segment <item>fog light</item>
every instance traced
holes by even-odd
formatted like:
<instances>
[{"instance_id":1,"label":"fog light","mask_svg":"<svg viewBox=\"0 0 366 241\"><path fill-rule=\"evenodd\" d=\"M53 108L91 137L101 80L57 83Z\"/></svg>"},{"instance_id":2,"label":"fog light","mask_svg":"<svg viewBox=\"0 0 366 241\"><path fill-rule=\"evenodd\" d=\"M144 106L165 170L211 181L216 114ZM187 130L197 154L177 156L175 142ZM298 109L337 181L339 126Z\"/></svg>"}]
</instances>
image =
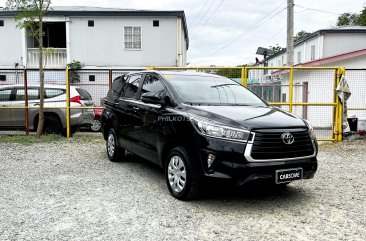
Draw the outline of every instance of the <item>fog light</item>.
<instances>
[{"instance_id":1,"label":"fog light","mask_svg":"<svg viewBox=\"0 0 366 241\"><path fill-rule=\"evenodd\" d=\"M212 154L208 154L207 161L208 167L210 167L214 161L216 157L216 156Z\"/></svg>"}]
</instances>

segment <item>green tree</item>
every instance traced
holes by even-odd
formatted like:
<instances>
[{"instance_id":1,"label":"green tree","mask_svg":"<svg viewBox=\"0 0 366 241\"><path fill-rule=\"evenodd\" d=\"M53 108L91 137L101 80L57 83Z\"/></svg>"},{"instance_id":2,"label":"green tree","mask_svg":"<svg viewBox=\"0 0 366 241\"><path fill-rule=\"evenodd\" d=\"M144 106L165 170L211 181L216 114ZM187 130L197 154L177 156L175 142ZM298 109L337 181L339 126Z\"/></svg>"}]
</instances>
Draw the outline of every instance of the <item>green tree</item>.
<instances>
[{"instance_id":1,"label":"green tree","mask_svg":"<svg viewBox=\"0 0 366 241\"><path fill-rule=\"evenodd\" d=\"M25 28L28 34L33 37L38 41L39 45L38 50L39 48L39 69L40 91L40 96L39 117L36 136L41 137L44 125L44 65L43 67L44 59L44 55L48 52L43 46L43 35L44 37L43 27L44 17L49 9L52 0L7 0L6 5L6 10L14 10L19 12L15 17L17 23L17 27L21 28Z\"/></svg>"},{"instance_id":2,"label":"green tree","mask_svg":"<svg viewBox=\"0 0 366 241\"><path fill-rule=\"evenodd\" d=\"M339 26L348 26L357 25L357 22L359 15L354 13L353 14L349 13L343 13L338 17L336 25Z\"/></svg>"},{"instance_id":3,"label":"green tree","mask_svg":"<svg viewBox=\"0 0 366 241\"><path fill-rule=\"evenodd\" d=\"M359 15L357 21L357 25L364 26L366 26L366 5Z\"/></svg>"},{"instance_id":4,"label":"green tree","mask_svg":"<svg viewBox=\"0 0 366 241\"><path fill-rule=\"evenodd\" d=\"M277 46L271 46L269 47L270 51L268 54L268 56L270 56L278 53L286 49L282 47L277 44L275 45Z\"/></svg>"},{"instance_id":5,"label":"green tree","mask_svg":"<svg viewBox=\"0 0 366 241\"><path fill-rule=\"evenodd\" d=\"M361 12L360 10L360 13L344 13L342 14L338 17L336 25L339 26L353 26L357 25L362 26L366 26L366 5Z\"/></svg>"},{"instance_id":6,"label":"green tree","mask_svg":"<svg viewBox=\"0 0 366 241\"><path fill-rule=\"evenodd\" d=\"M303 30L299 32L294 36L294 43L296 43L303 38L310 34L310 33L307 32Z\"/></svg>"}]
</instances>

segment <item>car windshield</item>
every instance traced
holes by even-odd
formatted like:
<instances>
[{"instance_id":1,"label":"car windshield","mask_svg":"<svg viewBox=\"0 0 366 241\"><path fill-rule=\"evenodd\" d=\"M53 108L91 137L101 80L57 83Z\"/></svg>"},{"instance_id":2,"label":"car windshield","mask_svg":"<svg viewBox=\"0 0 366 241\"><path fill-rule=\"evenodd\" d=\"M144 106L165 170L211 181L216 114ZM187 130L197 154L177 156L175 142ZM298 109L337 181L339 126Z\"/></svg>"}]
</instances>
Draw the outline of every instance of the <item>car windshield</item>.
<instances>
[{"instance_id":1,"label":"car windshield","mask_svg":"<svg viewBox=\"0 0 366 241\"><path fill-rule=\"evenodd\" d=\"M184 103L191 104L214 105L240 105L263 106L267 105L259 98L244 87L232 80L224 77L211 75L204 76L196 75L165 74L164 76L171 84L178 95Z\"/></svg>"}]
</instances>

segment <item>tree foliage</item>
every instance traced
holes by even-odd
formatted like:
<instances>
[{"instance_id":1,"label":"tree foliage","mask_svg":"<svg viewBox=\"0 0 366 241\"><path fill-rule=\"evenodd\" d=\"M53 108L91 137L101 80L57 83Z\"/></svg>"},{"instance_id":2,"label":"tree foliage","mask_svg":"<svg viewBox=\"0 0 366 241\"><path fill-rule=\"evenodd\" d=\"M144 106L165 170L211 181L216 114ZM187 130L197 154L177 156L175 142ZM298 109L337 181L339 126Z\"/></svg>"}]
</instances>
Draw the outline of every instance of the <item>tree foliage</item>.
<instances>
[{"instance_id":1,"label":"tree foliage","mask_svg":"<svg viewBox=\"0 0 366 241\"><path fill-rule=\"evenodd\" d=\"M299 31L294 37L294 43L296 43L303 38L309 35L310 33L303 30L301 31Z\"/></svg>"},{"instance_id":2,"label":"tree foliage","mask_svg":"<svg viewBox=\"0 0 366 241\"><path fill-rule=\"evenodd\" d=\"M271 46L269 47L270 51L271 52L267 55L270 56L276 54L286 49L282 47L277 44L275 45L277 46Z\"/></svg>"},{"instance_id":3,"label":"tree foliage","mask_svg":"<svg viewBox=\"0 0 366 241\"><path fill-rule=\"evenodd\" d=\"M229 78L241 78L242 70L243 69L221 69L217 70L216 74L222 76ZM241 65L237 66L238 67L243 67L246 65L239 66Z\"/></svg>"},{"instance_id":4,"label":"tree foliage","mask_svg":"<svg viewBox=\"0 0 366 241\"><path fill-rule=\"evenodd\" d=\"M359 13L344 13L342 14L338 17L336 25L339 26L355 26L357 25L362 26L366 26L366 7L364 7L362 11Z\"/></svg>"},{"instance_id":5,"label":"tree foliage","mask_svg":"<svg viewBox=\"0 0 366 241\"><path fill-rule=\"evenodd\" d=\"M48 10L51 4L51 0L7 0L6 5L6 10L11 10L20 12L15 16L17 23L18 28L25 28L28 35L34 37L38 41L39 45L39 69L40 91L40 99L39 116L36 137L41 137L44 125L44 68L43 63L44 56L48 50L43 48L43 38L44 34L43 29L43 23L44 17Z\"/></svg>"}]
</instances>

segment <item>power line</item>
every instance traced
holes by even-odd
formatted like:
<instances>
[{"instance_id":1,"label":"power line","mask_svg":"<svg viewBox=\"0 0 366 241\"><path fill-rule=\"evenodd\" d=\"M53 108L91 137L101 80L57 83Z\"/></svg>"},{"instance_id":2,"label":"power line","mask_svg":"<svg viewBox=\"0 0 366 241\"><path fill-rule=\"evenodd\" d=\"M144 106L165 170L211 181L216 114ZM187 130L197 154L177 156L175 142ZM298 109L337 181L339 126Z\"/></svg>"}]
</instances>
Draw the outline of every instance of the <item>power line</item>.
<instances>
[{"instance_id":1,"label":"power line","mask_svg":"<svg viewBox=\"0 0 366 241\"><path fill-rule=\"evenodd\" d=\"M212 1L210 6L208 7L206 12L205 13L199 20L192 28L192 32L196 27L200 26L199 25L209 12L211 8L214 4L216 1Z\"/></svg>"},{"instance_id":2,"label":"power line","mask_svg":"<svg viewBox=\"0 0 366 241\"><path fill-rule=\"evenodd\" d=\"M282 3L273 10L264 18L257 22L248 29L248 31L244 32L231 41L215 51L207 57L210 57L214 55L232 44L244 36L252 31L257 27L276 16L282 12L286 9L287 9L287 6L279 11L272 15L271 14L275 12L282 5L284 4Z\"/></svg>"},{"instance_id":3,"label":"power line","mask_svg":"<svg viewBox=\"0 0 366 241\"><path fill-rule=\"evenodd\" d=\"M201 13L205 5L207 4L208 0L206 0L203 5L202 5L200 9L197 13L193 20L192 19L192 23L190 24L194 25L193 24L198 17Z\"/></svg>"},{"instance_id":4,"label":"power line","mask_svg":"<svg viewBox=\"0 0 366 241\"><path fill-rule=\"evenodd\" d=\"M193 34L191 38L193 38L197 33L201 31L203 27L207 24L211 17L217 12L218 8L222 5L225 0L222 0L216 7L209 17L206 20L199 30L196 30Z\"/></svg>"},{"instance_id":5,"label":"power line","mask_svg":"<svg viewBox=\"0 0 366 241\"><path fill-rule=\"evenodd\" d=\"M296 4L295 6L297 7L311 11L323 12L324 13L337 15L341 15L341 13L337 13L323 10L319 9L311 8L304 7Z\"/></svg>"}]
</instances>

